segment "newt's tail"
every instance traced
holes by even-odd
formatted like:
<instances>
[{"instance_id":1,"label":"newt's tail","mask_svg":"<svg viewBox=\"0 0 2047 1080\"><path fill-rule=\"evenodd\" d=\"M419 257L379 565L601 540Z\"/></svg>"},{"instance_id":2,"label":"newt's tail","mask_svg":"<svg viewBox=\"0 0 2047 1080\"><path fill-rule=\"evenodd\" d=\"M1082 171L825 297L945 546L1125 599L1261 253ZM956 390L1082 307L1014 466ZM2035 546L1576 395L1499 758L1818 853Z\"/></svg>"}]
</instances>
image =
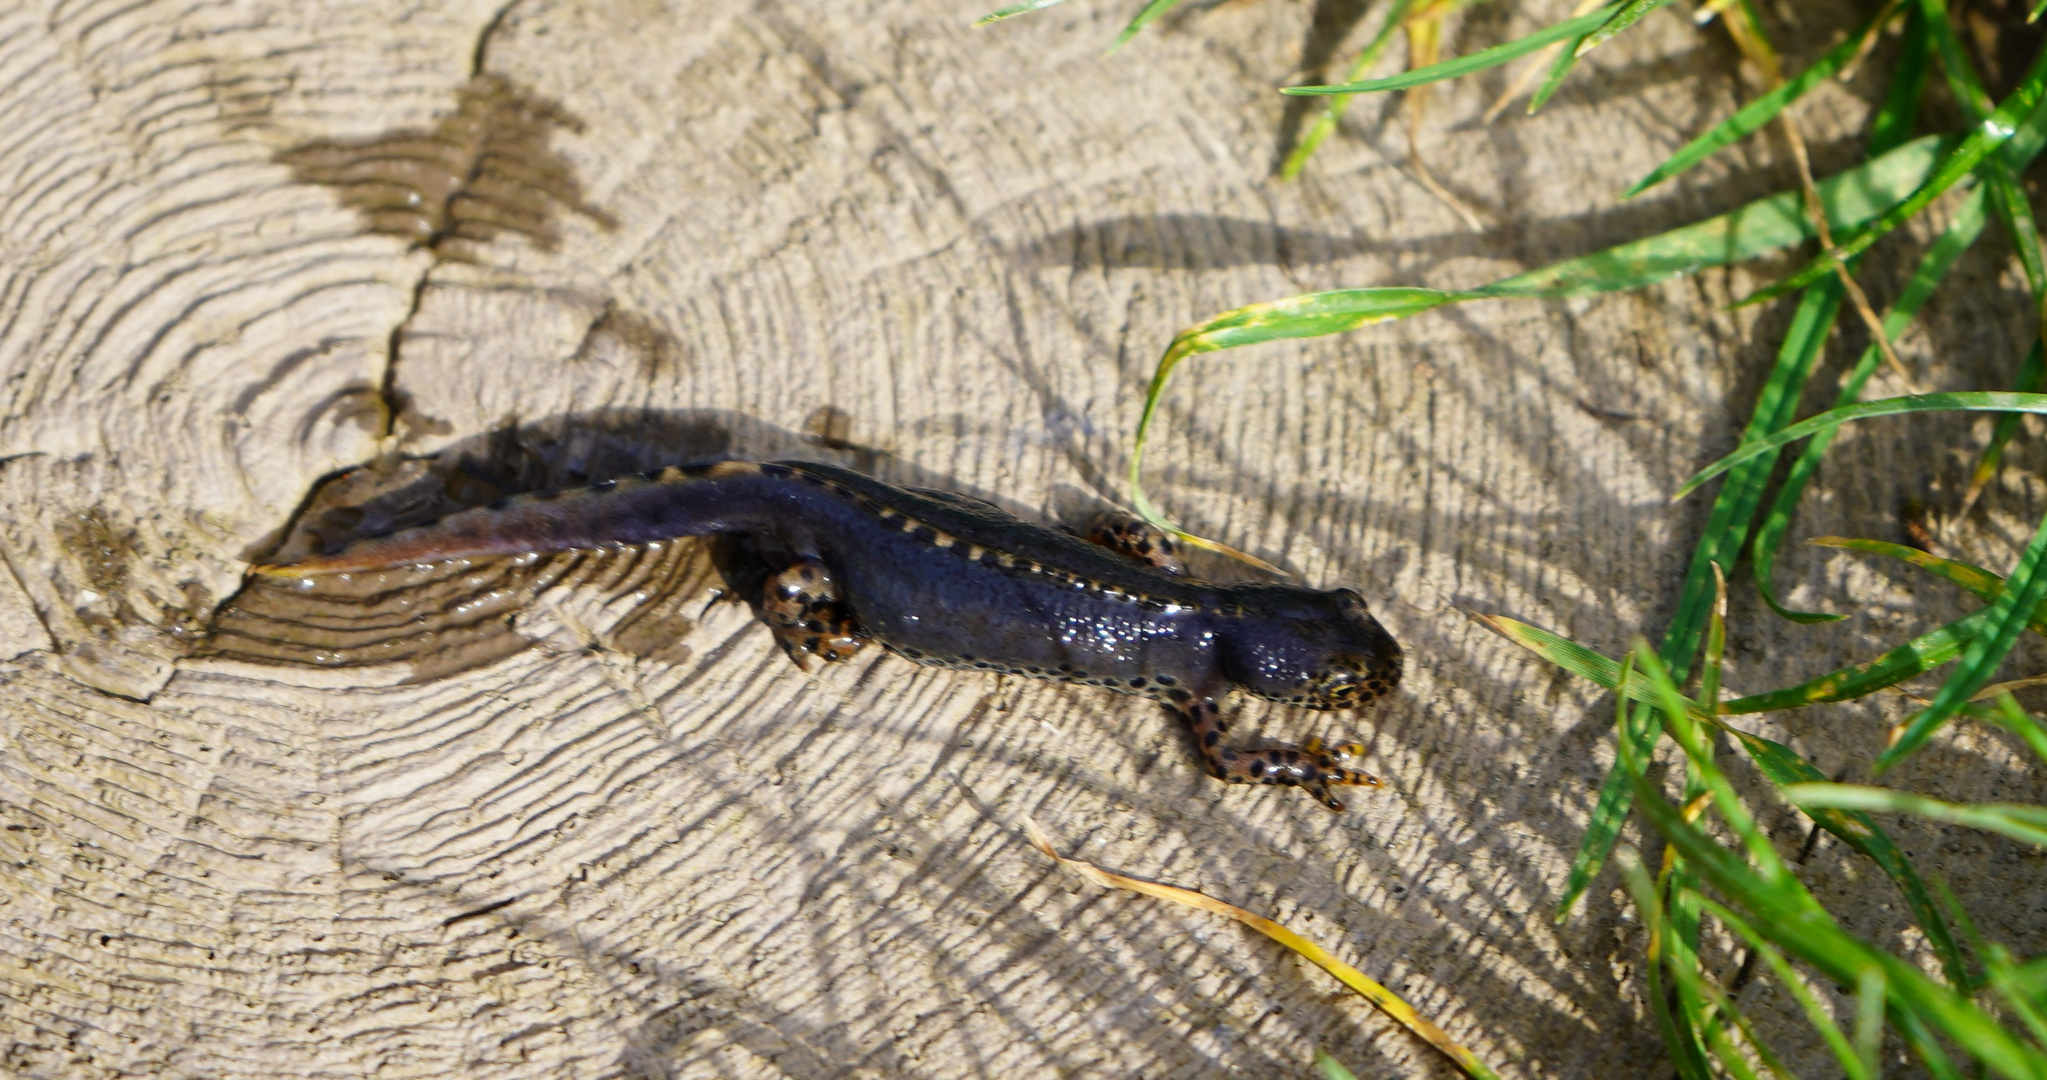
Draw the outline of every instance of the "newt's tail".
<instances>
[{"instance_id":1,"label":"newt's tail","mask_svg":"<svg viewBox=\"0 0 2047 1080\"><path fill-rule=\"evenodd\" d=\"M749 462L718 463L666 468L571 489L516 496L387 535L355 541L337 551L282 564L256 565L254 573L293 578L438 562L450 559L621 546L740 528L752 499L740 489L758 486L771 479L764 470L778 468Z\"/></svg>"}]
</instances>

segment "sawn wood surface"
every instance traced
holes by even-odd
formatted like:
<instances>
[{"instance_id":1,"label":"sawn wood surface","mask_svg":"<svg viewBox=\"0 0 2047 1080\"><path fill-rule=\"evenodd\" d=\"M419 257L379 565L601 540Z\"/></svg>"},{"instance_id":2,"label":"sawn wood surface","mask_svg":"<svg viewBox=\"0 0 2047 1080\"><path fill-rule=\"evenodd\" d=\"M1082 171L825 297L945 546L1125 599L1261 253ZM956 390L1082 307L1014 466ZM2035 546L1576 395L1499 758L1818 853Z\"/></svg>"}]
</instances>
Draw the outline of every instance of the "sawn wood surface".
<instances>
[{"instance_id":1,"label":"sawn wood surface","mask_svg":"<svg viewBox=\"0 0 2047 1080\"><path fill-rule=\"evenodd\" d=\"M1779 144L1765 138L1629 204L1617 192L1748 95L1725 39L1666 10L1598 53L1539 116L1479 117L1508 79L1498 72L1437 88L1418 131L1422 160L1476 214L1477 229L1418 182L1398 99L1363 100L1298 183L1273 175L1309 110L1273 88L1335 73L1380 16L1340 3L1192 3L1113 56L1102 50L1135 5L1084 0L976 31L972 2L350 2L19 0L0 5L0 1003L0 1072L27 1077L1304 1077L1319 1046L1368 1077L1453 1075L1434 1052L1288 952L1215 917L1085 885L1024 843L1027 814L1076 855L1273 914L1399 992L1510 1078L1664 1075L1643 992L1641 934L1610 872L1561 926L1551 916L1610 753L1611 701L1473 623L1470 613L1506 613L1616 654L1666 619L1707 503L1666 493L1735 440L1789 311L1725 309L1762 277L1714 272L1628 295L1464 306L1343 336L1198 359L1173 386L1152 456L1151 493L1186 525L1277 562L1311 585L1357 587L1409 654L1402 692L1358 716L1243 705L1240 731L1360 739L1387 785L1335 816L1293 791L1224 789L1160 708L1103 692L914 666L878 652L805 676L720 586L703 546L376 575L302 591L243 580L249 561L325 535L516 489L708 456L812 456L1069 523L1117 501L1149 370L1176 330L1234 305L1346 285L1468 286L1702 217L1792 185ZM1832 628L1776 622L1737 574L1729 688L1767 690L1872 654L1965 609L1914 570L1792 545L1778 574L1791 600L1855 616ZM1902 520L1951 511L1985 419L1885 420L1844 435L1793 531L1901 538ZM1929 387L2003 388L2024 347L2024 301L1999 246L1965 264L1905 353ZM2039 852L1965 833L1900 827L1900 840L2022 953L2043 947ZM2041 798L2008 743L1958 728L1896 778L1947 798ZM1898 695L1756 723L1855 778L1910 699ZM2037 453L2026 436L1956 552L2001 569L2038 519ZM1859 933L1910 947L1902 906L1870 867L1823 841L1805 872ZM1822 170L1851 161L1873 82L1827 87L1802 114ZM1447 49L1476 50L1561 16L1547 3L1480 6L1451 26ZM1758 980L1743 997L1805 1068L1825 1060L1779 991ZM1802 818L1760 805L1787 854L1804 845ZM1851 328L1825 362L1837 371L1863 339ZM1898 275L1871 263L1880 301Z\"/></svg>"}]
</instances>

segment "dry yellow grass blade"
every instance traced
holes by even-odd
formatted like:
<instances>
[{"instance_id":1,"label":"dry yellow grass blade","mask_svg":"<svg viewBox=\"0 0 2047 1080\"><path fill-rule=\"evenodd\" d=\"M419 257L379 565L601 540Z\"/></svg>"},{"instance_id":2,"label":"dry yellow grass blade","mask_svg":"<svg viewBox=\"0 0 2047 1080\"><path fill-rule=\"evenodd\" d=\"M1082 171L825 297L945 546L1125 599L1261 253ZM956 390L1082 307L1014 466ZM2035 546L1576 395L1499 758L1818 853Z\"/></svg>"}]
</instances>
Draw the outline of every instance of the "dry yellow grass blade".
<instances>
[{"instance_id":1,"label":"dry yellow grass blade","mask_svg":"<svg viewBox=\"0 0 2047 1080\"><path fill-rule=\"evenodd\" d=\"M1309 940L1270 919L1196 891L1130 877L1108 871L1086 861L1062 856L1054 849L1048 837L1033 819L1025 816L1023 823L1031 842L1046 855L1100 886L1124 889L1236 919L1294 951L1329 972L1376 1007L1440 1050L1475 1080L1498 1080L1497 1075L1435 1024L1420 1016L1406 1001Z\"/></svg>"}]
</instances>

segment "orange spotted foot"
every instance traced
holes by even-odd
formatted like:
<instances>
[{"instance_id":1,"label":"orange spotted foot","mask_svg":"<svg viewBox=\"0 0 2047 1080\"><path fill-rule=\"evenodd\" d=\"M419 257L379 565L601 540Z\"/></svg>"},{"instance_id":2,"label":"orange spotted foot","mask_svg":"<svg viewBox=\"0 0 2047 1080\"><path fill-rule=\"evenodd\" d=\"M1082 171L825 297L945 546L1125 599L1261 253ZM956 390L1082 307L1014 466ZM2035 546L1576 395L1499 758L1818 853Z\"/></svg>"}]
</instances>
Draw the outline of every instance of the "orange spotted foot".
<instances>
[{"instance_id":1,"label":"orange spotted foot","mask_svg":"<svg viewBox=\"0 0 2047 1080\"><path fill-rule=\"evenodd\" d=\"M1200 698L1176 708L1188 722L1211 774L1224 782L1271 784L1302 787L1333 811L1342 811L1346 806L1330 789L1336 785L1379 786L1381 781L1373 775L1345 768L1338 759L1356 755L1362 748L1347 743L1330 752L1316 739L1305 747L1273 746L1256 749L1237 749L1222 743L1226 728L1219 706L1212 698Z\"/></svg>"},{"instance_id":2,"label":"orange spotted foot","mask_svg":"<svg viewBox=\"0 0 2047 1080\"><path fill-rule=\"evenodd\" d=\"M805 558L768 577L763 588L762 607L763 617L800 669L809 670L808 656L816 656L829 663L851 659L866 643L869 637L845 609L830 571L817 559Z\"/></svg>"},{"instance_id":3,"label":"orange spotted foot","mask_svg":"<svg viewBox=\"0 0 2047 1080\"><path fill-rule=\"evenodd\" d=\"M1178 545L1171 535L1148 522L1134 516L1117 511L1105 511L1096 517L1086 537L1089 541L1176 576L1185 575L1185 570L1178 553Z\"/></svg>"}]
</instances>

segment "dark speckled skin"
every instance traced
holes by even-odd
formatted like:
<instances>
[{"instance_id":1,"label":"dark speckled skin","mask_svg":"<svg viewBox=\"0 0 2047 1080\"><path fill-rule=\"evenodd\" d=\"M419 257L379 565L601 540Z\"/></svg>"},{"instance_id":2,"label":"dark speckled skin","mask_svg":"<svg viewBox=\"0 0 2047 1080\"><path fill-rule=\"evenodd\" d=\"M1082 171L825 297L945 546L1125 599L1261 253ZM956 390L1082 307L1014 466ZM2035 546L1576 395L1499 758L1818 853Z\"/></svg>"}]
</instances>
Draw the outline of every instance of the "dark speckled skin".
<instances>
[{"instance_id":1,"label":"dark speckled skin","mask_svg":"<svg viewBox=\"0 0 2047 1080\"><path fill-rule=\"evenodd\" d=\"M771 564L822 563L857 629L910 660L1082 682L1158 698L1188 716L1212 772L1226 780L1304 785L1339 809L1327 785L1377 782L1340 766L1317 747L1241 751L1220 745L1219 700L1232 686L1274 700L1325 710L1358 706L1393 689L1401 674L1401 650L1351 590L1320 591L1286 584L1217 585L1177 576L962 495L901 488L820 463L720 463L661 471L572 490L517 498L264 572L304 575L485 555L619 545L714 533L743 533Z\"/></svg>"}]
</instances>

